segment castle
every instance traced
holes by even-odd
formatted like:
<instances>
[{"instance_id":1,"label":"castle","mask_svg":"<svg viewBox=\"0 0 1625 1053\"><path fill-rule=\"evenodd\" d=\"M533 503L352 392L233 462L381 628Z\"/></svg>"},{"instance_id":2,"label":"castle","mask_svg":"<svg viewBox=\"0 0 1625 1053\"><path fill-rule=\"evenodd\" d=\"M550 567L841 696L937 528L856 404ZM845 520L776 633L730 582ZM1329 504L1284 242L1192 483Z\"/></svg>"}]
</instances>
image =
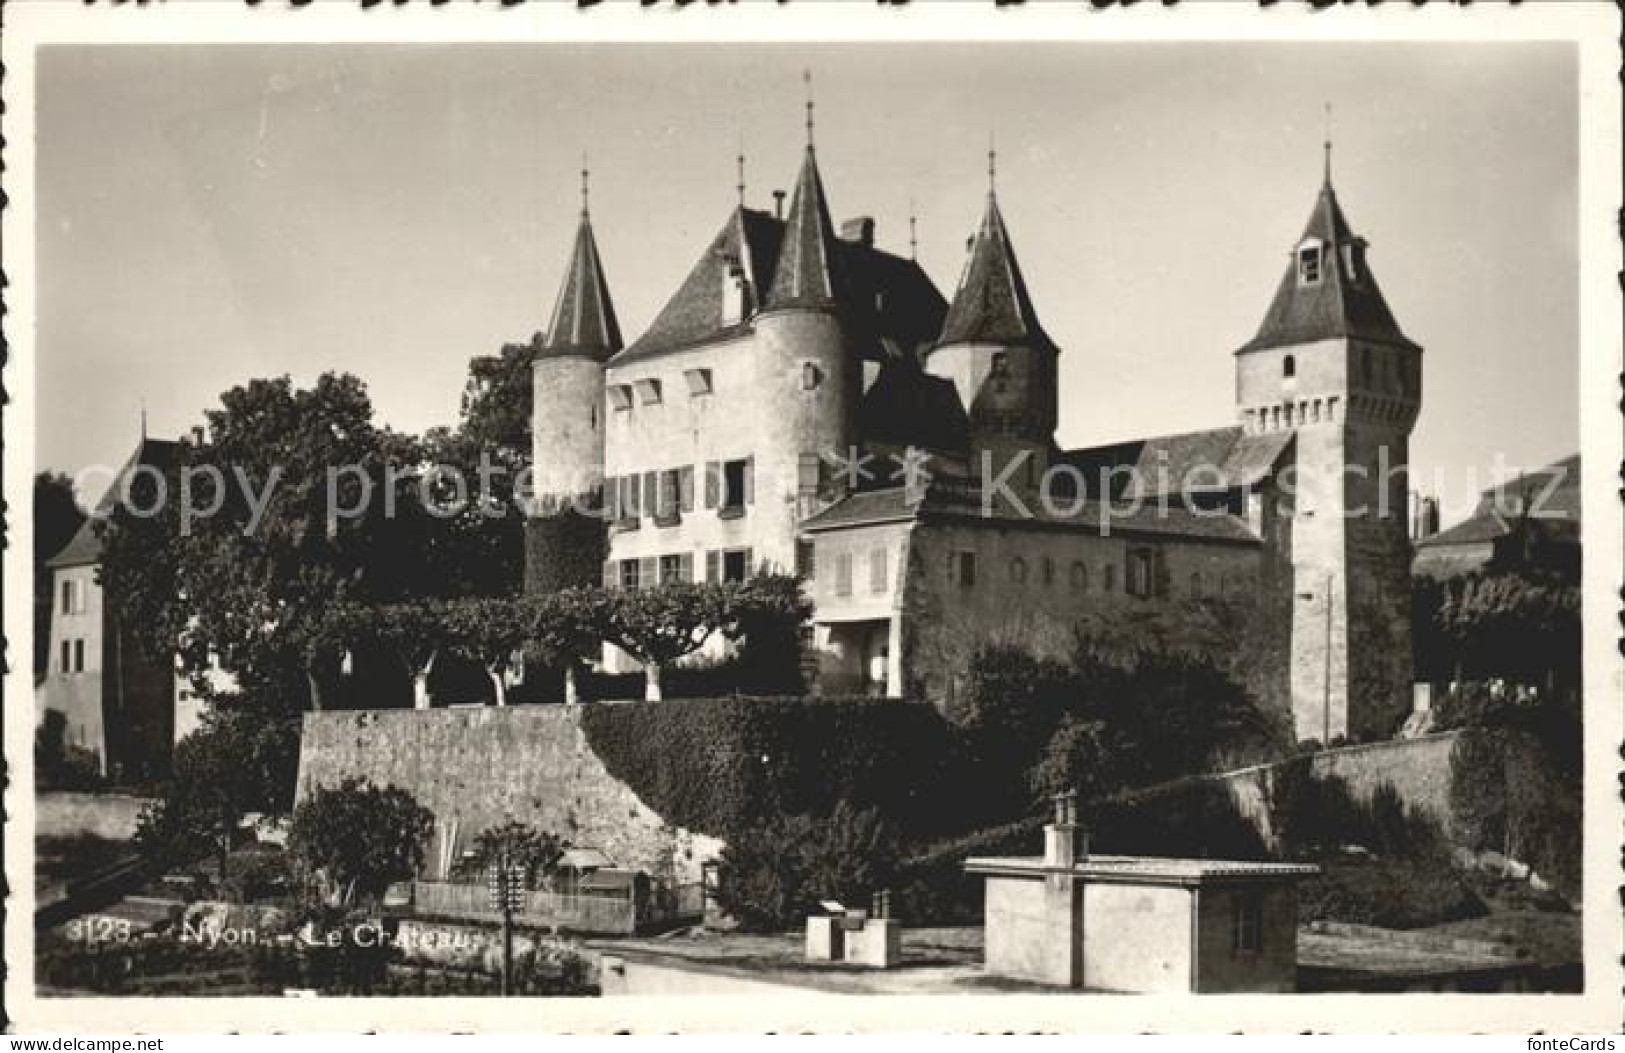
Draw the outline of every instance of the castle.
<instances>
[{"instance_id":1,"label":"castle","mask_svg":"<svg viewBox=\"0 0 1625 1053\"><path fill-rule=\"evenodd\" d=\"M1164 634L1197 636L1223 599L1246 613L1216 631L1254 692L1299 739L1390 735L1408 710L1411 675L1405 463L1421 397L1421 350L1397 325L1369 267L1367 242L1352 232L1332 187L1329 143L1325 179L1256 336L1235 351L1235 401L1228 427L1068 451L1056 445L1058 347L1038 320L992 185L950 303L916 262L876 247L872 219L834 225L820 173L809 112L809 140L788 210L756 211L740 201L646 332L624 345L585 201L558 303L534 360L534 489L545 500L530 524L527 577L535 590L596 581L629 590L667 581L732 581L766 567L803 574L816 607L811 640L824 693L868 692L944 699L957 690L964 657L980 642L1009 639L1061 654L1080 620L1122 626L1154 619Z\"/></svg>"}]
</instances>

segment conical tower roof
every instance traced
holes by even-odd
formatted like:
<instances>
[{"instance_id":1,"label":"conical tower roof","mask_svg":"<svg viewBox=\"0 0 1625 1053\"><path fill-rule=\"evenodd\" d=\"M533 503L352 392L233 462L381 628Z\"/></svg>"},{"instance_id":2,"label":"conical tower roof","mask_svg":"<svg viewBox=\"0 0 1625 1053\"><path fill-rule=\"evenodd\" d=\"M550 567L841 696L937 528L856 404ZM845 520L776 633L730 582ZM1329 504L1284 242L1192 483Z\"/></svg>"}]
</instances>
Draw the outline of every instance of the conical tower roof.
<instances>
[{"instance_id":1,"label":"conical tower roof","mask_svg":"<svg viewBox=\"0 0 1625 1053\"><path fill-rule=\"evenodd\" d=\"M800 308L833 308L839 302L840 280L836 237L817 164L815 150L809 142L798 178L767 303L769 309Z\"/></svg>"},{"instance_id":2,"label":"conical tower roof","mask_svg":"<svg viewBox=\"0 0 1625 1053\"><path fill-rule=\"evenodd\" d=\"M1338 202L1328 169L1308 221L1276 293L1255 337L1239 350L1244 352L1338 338L1356 338L1393 345L1416 347L1402 332L1366 263L1366 240L1354 234ZM1312 281L1300 273L1299 253L1317 242L1321 250Z\"/></svg>"},{"instance_id":3,"label":"conical tower roof","mask_svg":"<svg viewBox=\"0 0 1625 1053\"><path fill-rule=\"evenodd\" d=\"M587 209L583 208L567 272L560 290L548 329L537 357L586 356L603 362L623 347L621 331L614 310Z\"/></svg>"},{"instance_id":4,"label":"conical tower roof","mask_svg":"<svg viewBox=\"0 0 1625 1053\"><path fill-rule=\"evenodd\" d=\"M990 190L983 216L970 250L970 258L950 306L938 346L972 343L1043 347L1055 347L1040 324L1003 220L995 192Z\"/></svg>"}]
</instances>

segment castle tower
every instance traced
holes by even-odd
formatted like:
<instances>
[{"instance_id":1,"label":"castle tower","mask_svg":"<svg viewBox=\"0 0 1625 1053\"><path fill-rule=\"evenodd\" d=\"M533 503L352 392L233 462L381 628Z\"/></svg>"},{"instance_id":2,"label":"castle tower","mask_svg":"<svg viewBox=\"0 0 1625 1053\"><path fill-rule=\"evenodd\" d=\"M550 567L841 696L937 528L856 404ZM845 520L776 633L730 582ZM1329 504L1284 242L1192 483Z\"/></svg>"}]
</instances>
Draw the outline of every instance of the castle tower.
<instances>
[{"instance_id":1,"label":"castle tower","mask_svg":"<svg viewBox=\"0 0 1625 1053\"><path fill-rule=\"evenodd\" d=\"M604 362L624 346L592 229L583 170L582 209L573 249L548 329L533 360L533 429L532 486L537 502L527 526L526 579L528 591L550 591L598 581L605 544L605 525L595 513L601 504L605 449Z\"/></svg>"},{"instance_id":2,"label":"castle tower","mask_svg":"<svg viewBox=\"0 0 1625 1053\"><path fill-rule=\"evenodd\" d=\"M781 246L763 307L754 320L758 359L756 395L761 401L762 442L758 452L755 483L759 515L774 519L770 534L793 539L799 520L815 512L832 459L849 457L856 440L857 408L862 389L861 362L848 344L841 306L845 285L841 246L833 227L813 143L809 101L808 142L784 226Z\"/></svg>"},{"instance_id":3,"label":"castle tower","mask_svg":"<svg viewBox=\"0 0 1625 1053\"><path fill-rule=\"evenodd\" d=\"M994 158L990 151L990 184L983 217L969 248L969 257L945 320L942 335L927 359L927 371L953 381L970 418L974 465L980 472L990 453L993 475L1000 475L1011 458L1027 452L1029 467L1009 480L1017 485L1036 485L1047 467L1057 421L1057 349L1039 322L1007 232L993 183Z\"/></svg>"},{"instance_id":4,"label":"castle tower","mask_svg":"<svg viewBox=\"0 0 1625 1053\"><path fill-rule=\"evenodd\" d=\"M1243 428L1248 435L1287 430L1294 434L1296 475L1292 480L1291 559L1293 582L1290 677L1294 721L1298 739L1388 735L1408 711L1411 676L1407 462L1409 436L1421 406L1421 348L1404 335L1389 309L1367 262L1367 241L1351 232L1331 182L1329 142L1325 177L1306 228L1294 248L1280 286L1256 336L1236 352L1237 406Z\"/></svg>"}]
</instances>

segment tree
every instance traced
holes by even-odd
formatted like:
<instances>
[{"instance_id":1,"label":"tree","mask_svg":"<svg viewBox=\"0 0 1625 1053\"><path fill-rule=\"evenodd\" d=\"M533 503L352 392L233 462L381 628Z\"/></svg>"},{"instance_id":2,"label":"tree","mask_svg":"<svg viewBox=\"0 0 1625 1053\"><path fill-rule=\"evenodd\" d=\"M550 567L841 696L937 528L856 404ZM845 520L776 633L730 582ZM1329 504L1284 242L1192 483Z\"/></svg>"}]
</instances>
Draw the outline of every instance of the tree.
<instances>
[{"instance_id":1,"label":"tree","mask_svg":"<svg viewBox=\"0 0 1625 1053\"><path fill-rule=\"evenodd\" d=\"M366 781L350 778L334 788L319 788L295 809L289 832L288 849L309 873L321 875L335 898L345 905L357 900L376 902L392 883L409 879L421 871L434 821L433 815L405 790L392 786L381 789Z\"/></svg>"},{"instance_id":2,"label":"tree","mask_svg":"<svg viewBox=\"0 0 1625 1053\"><path fill-rule=\"evenodd\" d=\"M63 473L41 472L35 475L33 486L33 525L34 619L35 641L33 660L34 677L37 683L49 668L49 634L53 597L53 576L44 564L66 546L87 518L76 500L71 479Z\"/></svg>"},{"instance_id":3,"label":"tree","mask_svg":"<svg viewBox=\"0 0 1625 1053\"><path fill-rule=\"evenodd\" d=\"M791 575L757 573L745 581L725 588L725 615L722 631L728 639L741 644L735 664L740 691L759 694L802 694L806 690L802 629L813 613L813 605L804 592L801 580Z\"/></svg>"},{"instance_id":4,"label":"tree","mask_svg":"<svg viewBox=\"0 0 1625 1053\"><path fill-rule=\"evenodd\" d=\"M467 598L443 602L439 610L447 644L454 652L482 666L492 683L496 705L507 705L507 676L530 636L532 629L523 602L509 600Z\"/></svg>"},{"instance_id":5,"label":"tree","mask_svg":"<svg viewBox=\"0 0 1625 1053\"><path fill-rule=\"evenodd\" d=\"M469 362L469 377L462 397L460 432L479 445L504 449L528 464L531 450L533 392L532 365L543 334L537 333L529 344L505 343L497 356L477 356Z\"/></svg>"},{"instance_id":6,"label":"tree","mask_svg":"<svg viewBox=\"0 0 1625 1053\"><path fill-rule=\"evenodd\" d=\"M297 767L300 727L297 713L269 714L270 705L233 704L229 698L205 711L201 726L177 743L170 776L158 801L141 816L135 840L144 854L161 862L189 862L215 852L222 866L243 817L251 812L282 814L290 807Z\"/></svg>"},{"instance_id":7,"label":"tree","mask_svg":"<svg viewBox=\"0 0 1625 1053\"><path fill-rule=\"evenodd\" d=\"M376 607L371 612L373 637L393 651L412 680L414 691L414 709L429 709L432 702L428 681L437 659L446 643L445 619L442 604L434 601L415 600Z\"/></svg>"},{"instance_id":8,"label":"tree","mask_svg":"<svg viewBox=\"0 0 1625 1053\"><path fill-rule=\"evenodd\" d=\"M526 889L546 888L567 846L557 835L537 829L523 822L511 820L501 825L487 828L478 834L469 853L457 862L452 869L453 875L466 880L482 879L489 868L500 865L517 866L523 870Z\"/></svg>"},{"instance_id":9,"label":"tree","mask_svg":"<svg viewBox=\"0 0 1625 1053\"><path fill-rule=\"evenodd\" d=\"M659 701L662 697L661 677L665 667L698 650L727 620L727 593L719 584L678 582L638 590L614 590L598 594L598 609L591 615L607 642L614 643L644 665L646 701Z\"/></svg>"},{"instance_id":10,"label":"tree","mask_svg":"<svg viewBox=\"0 0 1625 1053\"><path fill-rule=\"evenodd\" d=\"M576 674L578 665L599 649L602 641L600 620L602 605L597 599L600 589L576 588L550 594L527 597L522 606L527 638L535 656L542 664L563 669L566 704L574 704L578 698Z\"/></svg>"}]
</instances>

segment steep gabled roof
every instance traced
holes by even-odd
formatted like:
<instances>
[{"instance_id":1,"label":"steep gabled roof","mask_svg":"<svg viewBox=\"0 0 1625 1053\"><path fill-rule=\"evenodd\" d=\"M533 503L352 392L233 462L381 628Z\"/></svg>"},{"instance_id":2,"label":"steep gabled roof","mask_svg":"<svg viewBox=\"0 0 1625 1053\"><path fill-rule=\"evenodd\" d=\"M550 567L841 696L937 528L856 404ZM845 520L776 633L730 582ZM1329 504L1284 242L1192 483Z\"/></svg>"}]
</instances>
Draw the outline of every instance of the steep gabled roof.
<instances>
[{"instance_id":1,"label":"steep gabled roof","mask_svg":"<svg viewBox=\"0 0 1625 1053\"><path fill-rule=\"evenodd\" d=\"M1039 322L1018 263L995 194L990 191L981 223L972 243L969 260L948 312L938 346L971 343L1055 347Z\"/></svg>"},{"instance_id":2,"label":"steep gabled roof","mask_svg":"<svg viewBox=\"0 0 1625 1053\"><path fill-rule=\"evenodd\" d=\"M925 373L912 356L899 356L882 365L878 376L861 401L859 411L859 431L869 442L952 453L968 453L970 423L952 380Z\"/></svg>"},{"instance_id":3,"label":"steep gabled roof","mask_svg":"<svg viewBox=\"0 0 1625 1053\"><path fill-rule=\"evenodd\" d=\"M782 252L788 253L787 222L755 209L735 208L677 290L644 333L612 361L619 366L654 355L732 336L749 330L751 317L763 307L763 291L773 287ZM842 280L838 288L842 313L852 323L853 337L866 336L911 354L939 333L947 303L919 265L860 242L837 239L831 248ZM725 268L741 266L747 282L744 318L724 324L723 295Z\"/></svg>"},{"instance_id":4,"label":"steep gabled roof","mask_svg":"<svg viewBox=\"0 0 1625 1053\"><path fill-rule=\"evenodd\" d=\"M571 355L586 356L602 362L622 349L622 336L611 299L588 213L584 209L581 215L568 269L561 287L550 323L536 358L558 357Z\"/></svg>"},{"instance_id":5,"label":"steep gabled roof","mask_svg":"<svg viewBox=\"0 0 1625 1053\"><path fill-rule=\"evenodd\" d=\"M768 309L834 307L841 298L839 251L813 147L809 144L799 173L767 304Z\"/></svg>"},{"instance_id":6,"label":"steep gabled roof","mask_svg":"<svg viewBox=\"0 0 1625 1053\"><path fill-rule=\"evenodd\" d=\"M46 562L46 566L53 569L99 563L102 550L99 525L109 519L128 490L138 469L144 467L166 473L179 463L181 446L177 441L143 438L135 451L120 470L87 518L66 545Z\"/></svg>"},{"instance_id":7,"label":"steep gabled roof","mask_svg":"<svg viewBox=\"0 0 1625 1053\"><path fill-rule=\"evenodd\" d=\"M1366 240L1353 234L1336 196L1328 172L1298 246L1312 239L1324 245L1320 279L1312 284L1300 282L1295 248L1273 301L1253 339L1239 349L1238 353L1336 338L1356 338L1413 348L1418 347L1401 331L1366 262Z\"/></svg>"},{"instance_id":8,"label":"steep gabled roof","mask_svg":"<svg viewBox=\"0 0 1625 1053\"><path fill-rule=\"evenodd\" d=\"M1061 452L1055 459L1078 470L1083 476L1086 494L1093 499L1128 500L1163 494L1177 494L1187 487L1210 489L1232 485L1248 485L1258 477L1253 463L1261 457L1269 457L1271 466L1279 457L1285 440L1277 440L1255 449L1238 425L1223 428L1147 438ZM1232 463L1237 473L1249 479L1231 478ZM1249 443L1240 457L1236 456L1238 446Z\"/></svg>"}]
</instances>

